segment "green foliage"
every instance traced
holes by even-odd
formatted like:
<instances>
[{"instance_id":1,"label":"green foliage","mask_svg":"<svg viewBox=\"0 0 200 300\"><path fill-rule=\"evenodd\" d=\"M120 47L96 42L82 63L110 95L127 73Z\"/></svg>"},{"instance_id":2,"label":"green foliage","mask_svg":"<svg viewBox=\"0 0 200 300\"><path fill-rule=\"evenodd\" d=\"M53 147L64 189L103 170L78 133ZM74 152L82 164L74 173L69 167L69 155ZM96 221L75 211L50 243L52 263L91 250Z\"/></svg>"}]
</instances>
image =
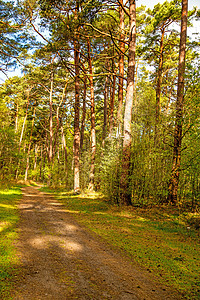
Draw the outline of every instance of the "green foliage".
<instances>
[{"instance_id":1,"label":"green foliage","mask_svg":"<svg viewBox=\"0 0 200 300\"><path fill-rule=\"evenodd\" d=\"M1 52L0 59L1 64L0 71L6 73L10 67L16 66L19 56L23 57L26 53L28 48L30 47L29 42L30 40L22 22L21 18L22 16L22 12L20 6L15 5L15 3L11 1L4 1L0 0L0 21L1 19L0 26L0 54Z\"/></svg>"},{"instance_id":2,"label":"green foliage","mask_svg":"<svg viewBox=\"0 0 200 300\"><path fill-rule=\"evenodd\" d=\"M199 97L200 85L200 76L199 71L196 67L194 68L190 65L188 69L187 85L188 87L187 92L185 96L185 113L183 148L181 173L180 188L180 193L182 204L188 206L192 206L192 210L198 209L200 202L200 172L199 168L200 162L199 158L200 140L199 126L200 118L199 119L200 111L200 101Z\"/></svg>"},{"instance_id":3,"label":"green foliage","mask_svg":"<svg viewBox=\"0 0 200 300\"><path fill-rule=\"evenodd\" d=\"M0 88L0 109L2 113L0 117L0 178L9 180L13 178L24 179L26 169L28 168L28 178L54 186L66 186L73 189L73 168L74 88L74 44L75 32L80 46L80 120L83 115L82 105L84 96L86 103L86 114L83 148L80 158L80 177L81 189L85 190L88 185L91 159L90 130L90 89L88 77L88 59L86 36L90 37L95 97L95 123L97 147L95 165L95 188L105 193L112 202L120 204L120 188L122 137L118 134L117 121L118 99L117 89L119 84L118 72L120 47L119 10L117 3L98 1L59 1L55 0L35 1L20 1L24 10L24 14L40 33L40 42L37 49L28 61L22 78L14 77L7 80ZM137 14L136 87L135 104L133 114L131 160L129 174L129 191L132 196L132 205L137 206L150 206L166 202L173 154L173 139L175 112L179 33L170 26L173 22L180 23L181 1L172 0L157 4L153 10L145 10L144 6L137 8ZM185 106L182 160L179 195L179 201L197 209L199 205L199 115L199 88L198 55L199 43L195 41L189 43L188 39ZM9 25L15 25L17 8L7 2L1 2L3 12L7 25L1 25L8 37L16 34L16 28ZM53 160L49 160L50 132L49 103L52 71L53 73L52 117L53 135ZM160 109L159 121L156 121L156 93L159 64L161 57L163 61L161 74ZM125 44L124 69L126 78L128 55L128 45L129 19L125 12L124 27ZM107 82L107 117L105 147L102 149L102 138L104 111L105 82ZM114 72L116 76L115 98L114 103L113 134L109 132ZM66 141L66 149L64 149L61 125ZM164 32L162 54L160 47L163 30ZM46 45L41 45L41 34L44 38ZM124 100L125 98L125 80L124 82ZM193 12L189 13L192 21Z\"/></svg>"},{"instance_id":4,"label":"green foliage","mask_svg":"<svg viewBox=\"0 0 200 300\"><path fill-rule=\"evenodd\" d=\"M13 244L14 241L17 237L16 229L16 225L18 221L17 204L18 201L21 196L21 191L19 187L17 188L0 189L0 298L3 300L11 299L10 290L12 286L12 281L13 277L16 273L16 270L18 262L15 252Z\"/></svg>"},{"instance_id":5,"label":"green foliage","mask_svg":"<svg viewBox=\"0 0 200 300\"><path fill-rule=\"evenodd\" d=\"M2 113L0 117L0 176L1 180L7 179L11 180L13 177L13 172L15 169L17 161L17 156L16 149L17 145L15 141L14 131L13 130L10 126L11 122L10 112L8 108L3 100L1 100L0 105L0 109Z\"/></svg>"},{"instance_id":6,"label":"green foliage","mask_svg":"<svg viewBox=\"0 0 200 300\"><path fill-rule=\"evenodd\" d=\"M87 189L89 182L89 178L90 162L90 152L89 150L85 150L82 154L81 156L80 165L80 176L81 186L82 190Z\"/></svg>"},{"instance_id":7,"label":"green foliage","mask_svg":"<svg viewBox=\"0 0 200 300\"><path fill-rule=\"evenodd\" d=\"M120 140L112 137L108 138L107 137L105 149L101 149L101 154L99 155L99 159L97 162L97 168L99 172L98 177L99 175L99 183L100 189L104 194L108 196L111 201L115 203L119 203L119 192L120 168L120 152L121 154Z\"/></svg>"},{"instance_id":8,"label":"green foliage","mask_svg":"<svg viewBox=\"0 0 200 300\"><path fill-rule=\"evenodd\" d=\"M166 22L171 23L171 21L175 21L180 20L181 14L181 1L179 0L175 0L171 1L166 1L162 4L158 3L153 9L151 13L153 17L153 18L151 21L150 27L154 28L153 29L157 27L163 26ZM148 31L148 27L147 25L147 29Z\"/></svg>"}]
</instances>

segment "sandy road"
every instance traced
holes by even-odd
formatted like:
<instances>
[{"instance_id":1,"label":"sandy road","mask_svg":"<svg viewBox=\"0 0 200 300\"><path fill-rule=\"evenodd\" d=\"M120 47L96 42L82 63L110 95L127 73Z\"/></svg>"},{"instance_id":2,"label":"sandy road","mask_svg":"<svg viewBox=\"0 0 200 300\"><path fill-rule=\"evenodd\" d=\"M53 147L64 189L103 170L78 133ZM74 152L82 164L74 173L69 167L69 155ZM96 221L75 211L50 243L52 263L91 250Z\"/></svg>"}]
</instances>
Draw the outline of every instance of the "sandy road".
<instances>
[{"instance_id":1,"label":"sandy road","mask_svg":"<svg viewBox=\"0 0 200 300\"><path fill-rule=\"evenodd\" d=\"M154 283L152 275L135 267L130 261L101 241L75 221L71 215L66 211L64 206L55 200L53 196L42 193L35 187L25 187L23 190L23 197L19 206L21 219L19 225L19 239L16 246L21 263L21 270L19 275L16 280L15 287L13 294L13 299L18 300L59 300L88 299L107 300L105 299L125 300L144 299L148 300L159 299L157 300L168 299L170 300L182 298L176 293L172 292L169 288L163 287Z\"/></svg>"}]
</instances>

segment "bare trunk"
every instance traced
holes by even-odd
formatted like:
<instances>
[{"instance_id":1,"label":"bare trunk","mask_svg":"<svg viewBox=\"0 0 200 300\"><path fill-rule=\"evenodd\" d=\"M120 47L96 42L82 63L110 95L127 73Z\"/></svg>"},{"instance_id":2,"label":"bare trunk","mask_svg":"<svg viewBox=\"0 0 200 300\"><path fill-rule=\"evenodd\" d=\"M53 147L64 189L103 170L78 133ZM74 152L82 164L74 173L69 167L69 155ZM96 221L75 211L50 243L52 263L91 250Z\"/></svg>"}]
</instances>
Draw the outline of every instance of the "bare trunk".
<instances>
[{"instance_id":1,"label":"bare trunk","mask_svg":"<svg viewBox=\"0 0 200 300\"><path fill-rule=\"evenodd\" d=\"M120 27L120 32L121 32L120 36L120 40L121 40L119 45L121 52L120 50L119 59L119 79L118 98L118 110L117 114L118 126L118 131L119 135L121 135L122 127L122 114L123 96L123 86L124 68L124 59L125 45L124 41L125 37L124 32L124 11L122 7L121 7L123 4L123 0L120 0L121 5L119 5L119 9Z\"/></svg>"},{"instance_id":2,"label":"bare trunk","mask_svg":"<svg viewBox=\"0 0 200 300\"><path fill-rule=\"evenodd\" d=\"M53 154L53 117L52 113L53 99L52 100L53 94L53 70L51 71L50 88L50 94L49 101L50 111L49 128L50 132L49 149L49 160L50 164L52 162Z\"/></svg>"},{"instance_id":3,"label":"bare trunk","mask_svg":"<svg viewBox=\"0 0 200 300\"><path fill-rule=\"evenodd\" d=\"M45 143L45 148L47 156L48 161L49 159L49 144L48 131L47 124L47 120L45 119L44 121L45 125L44 123L45 133L45 141L44 145Z\"/></svg>"},{"instance_id":4,"label":"bare trunk","mask_svg":"<svg viewBox=\"0 0 200 300\"><path fill-rule=\"evenodd\" d=\"M162 78L163 65L163 61L164 39L164 37L165 31L164 26L161 30L162 33L160 42L160 46L159 63L157 75L156 92L156 107L155 124L155 136L154 141L157 142L158 142L158 128L160 121L160 112L161 108L160 103L161 92Z\"/></svg>"},{"instance_id":5,"label":"bare trunk","mask_svg":"<svg viewBox=\"0 0 200 300\"><path fill-rule=\"evenodd\" d=\"M87 78L85 74L84 76L84 84L83 101L82 114L81 129L80 146L80 150L82 153L83 147L84 136L85 126L86 110L86 100L87 84Z\"/></svg>"},{"instance_id":6,"label":"bare trunk","mask_svg":"<svg viewBox=\"0 0 200 300\"><path fill-rule=\"evenodd\" d=\"M116 75L114 75L113 76L112 89L112 91L110 101L110 117L109 132L111 136L112 134L113 129L114 115L114 107L115 91L116 79ZM114 74L114 66L113 68L113 75Z\"/></svg>"},{"instance_id":7,"label":"bare trunk","mask_svg":"<svg viewBox=\"0 0 200 300\"><path fill-rule=\"evenodd\" d=\"M79 192L80 190L80 186L79 173L80 173L79 169L79 165L80 145L80 137L79 118L79 104L80 106L79 95L80 84L79 81L80 81L79 76L79 62L80 58L79 49L79 44L77 40L74 40L74 51L75 71L75 108L74 127L74 192Z\"/></svg>"},{"instance_id":8,"label":"bare trunk","mask_svg":"<svg viewBox=\"0 0 200 300\"><path fill-rule=\"evenodd\" d=\"M35 157L34 166L34 170L36 170L37 166L37 158L38 148L39 148L37 144L35 146Z\"/></svg>"},{"instance_id":9,"label":"bare trunk","mask_svg":"<svg viewBox=\"0 0 200 300\"><path fill-rule=\"evenodd\" d=\"M43 160L43 144L41 144L40 157L40 181L44 180L43 179L42 174Z\"/></svg>"},{"instance_id":10,"label":"bare trunk","mask_svg":"<svg viewBox=\"0 0 200 300\"><path fill-rule=\"evenodd\" d=\"M27 117L28 111L30 101L29 97L30 99L30 90L28 90L27 93L27 102L26 111L22 127L20 139L19 144L19 148L18 148L20 152L20 150L22 141L25 127Z\"/></svg>"},{"instance_id":11,"label":"bare trunk","mask_svg":"<svg viewBox=\"0 0 200 300\"><path fill-rule=\"evenodd\" d=\"M107 127L109 130L110 126L110 102L112 90L112 81L110 75L108 78L108 96L107 100L108 98L107 105ZM108 61L108 71L110 74L111 70L110 65Z\"/></svg>"},{"instance_id":12,"label":"bare trunk","mask_svg":"<svg viewBox=\"0 0 200 300\"><path fill-rule=\"evenodd\" d=\"M57 143L58 137L58 133L60 125L59 116L59 110L60 106L58 106L57 109L56 117L56 121L57 125L56 130L54 137L53 152L53 159L55 156Z\"/></svg>"},{"instance_id":13,"label":"bare trunk","mask_svg":"<svg viewBox=\"0 0 200 300\"><path fill-rule=\"evenodd\" d=\"M184 86L185 64L186 49L187 29L187 20L188 4L188 0L182 0L182 5L181 28L180 39L179 58L178 81L177 95L176 108L176 113L175 126L174 137L173 158L173 162L171 176L169 186L169 192L168 199L170 203L175 204L177 203L178 188L179 182L180 171L181 159L181 151L182 137L183 115L184 93Z\"/></svg>"},{"instance_id":14,"label":"bare trunk","mask_svg":"<svg viewBox=\"0 0 200 300\"><path fill-rule=\"evenodd\" d=\"M62 142L64 150L65 162L65 168L66 182L66 186L68 186L68 157L67 150L66 141L64 133L63 127L61 124L61 126Z\"/></svg>"},{"instance_id":15,"label":"bare trunk","mask_svg":"<svg viewBox=\"0 0 200 300\"><path fill-rule=\"evenodd\" d=\"M73 146L74 160L74 192L79 194L80 190L80 164L79 160L80 156L80 133L79 120L80 92L80 65L80 54L79 33L79 29L78 25L76 29L75 27L74 37L74 41L73 39L74 45L74 54L75 74L75 104L74 125L74 142ZM77 20L78 16L79 6L79 0L76 0L75 16L75 20Z\"/></svg>"},{"instance_id":16,"label":"bare trunk","mask_svg":"<svg viewBox=\"0 0 200 300\"><path fill-rule=\"evenodd\" d=\"M29 145L27 155L26 167L24 180L27 181L28 175L29 163L29 159L31 147L31 142L29 142Z\"/></svg>"},{"instance_id":17,"label":"bare trunk","mask_svg":"<svg viewBox=\"0 0 200 300\"><path fill-rule=\"evenodd\" d=\"M108 77L106 76L105 84L104 97L104 119L103 128L102 141L102 145L104 149L105 143L106 134L107 128L107 107L108 91Z\"/></svg>"},{"instance_id":18,"label":"bare trunk","mask_svg":"<svg viewBox=\"0 0 200 300\"><path fill-rule=\"evenodd\" d=\"M26 168L25 172L25 176L24 180L27 181L28 175L29 165L30 153L32 141L32 136L34 124L35 118L35 109L34 107L34 111L32 123L30 137L29 144L27 154Z\"/></svg>"},{"instance_id":19,"label":"bare trunk","mask_svg":"<svg viewBox=\"0 0 200 300\"><path fill-rule=\"evenodd\" d=\"M92 68L91 53L91 49L89 37L87 41L88 47L88 58L90 77L89 75L90 87L91 106L91 163L89 179L89 187L88 185L89 190L94 190L94 182L95 164L96 145L96 140L95 121L95 109L94 94L93 75Z\"/></svg>"},{"instance_id":20,"label":"bare trunk","mask_svg":"<svg viewBox=\"0 0 200 300\"><path fill-rule=\"evenodd\" d=\"M19 106L17 102L16 106L16 110L15 123L15 134L18 130L18 114Z\"/></svg>"},{"instance_id":21,"label":"bare trunk","mask_svg":"<svg viewBox=\"0 0 200 300\"><path fill-rule=\"evenodd\" d=\"M132 113L134 93L134 84L135 62L136 40L136 7L135 0L129 0L130 23L129 42L129 56L128 65L127 84L127 88L125 108L124 119L124 132L123 147L122 168L121 179L120 183L121 193L121 203L127 205L131 205L131 196L129 184L129 170L130 166L131 146L132 137L131 132L131 127Z\"/></svg>"}]
</instances>

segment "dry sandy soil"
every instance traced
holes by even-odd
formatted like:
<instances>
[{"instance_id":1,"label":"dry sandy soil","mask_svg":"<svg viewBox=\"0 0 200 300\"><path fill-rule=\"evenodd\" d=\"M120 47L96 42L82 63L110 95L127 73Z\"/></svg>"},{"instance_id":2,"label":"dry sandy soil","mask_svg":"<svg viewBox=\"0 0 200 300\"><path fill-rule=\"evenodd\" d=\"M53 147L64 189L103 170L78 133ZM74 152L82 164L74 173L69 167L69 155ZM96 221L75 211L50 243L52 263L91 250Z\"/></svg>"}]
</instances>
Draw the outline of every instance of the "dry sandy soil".
<instances>
[{"instance_id":1,"label":"dry sandy soil","mask_svg":"<svg viewBox=\"0 0 200 300\"><path fill-rule=\"evenodd\" d=\"M58 202L50 195L42 193L35 187L25 187L23 190L23 197L19 206L21 219L19 225L19 239L16 246L21 264L21 270L15 282L15 288L13 292L13 299L22 300L51 300L95 299L99 300L108 299L123 300L146 299L157 299L161 300L166 299L181 299L180 295L169 288L157 284L153 275L142 269L132 262L121 253L107 244L81 225L66 211L64 206Z\"/></svg>"}]
</instances>

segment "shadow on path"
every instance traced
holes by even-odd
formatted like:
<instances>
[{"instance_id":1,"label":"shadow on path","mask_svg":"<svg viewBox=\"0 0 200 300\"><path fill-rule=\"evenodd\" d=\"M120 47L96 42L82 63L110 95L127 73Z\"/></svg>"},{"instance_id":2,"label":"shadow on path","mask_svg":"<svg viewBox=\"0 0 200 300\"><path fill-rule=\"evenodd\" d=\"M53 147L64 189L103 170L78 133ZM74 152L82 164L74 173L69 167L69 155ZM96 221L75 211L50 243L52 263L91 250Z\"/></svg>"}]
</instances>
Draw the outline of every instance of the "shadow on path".
<instances>
[{"instance_id":1,"label":"shadow on path","mask_svg":"<svg viewBox=\"0 0 200 300\"><path fill-rule=\"evenodd\" d=\"M25 187L23 190L23 198L19 206L20 212L19 239L16 245L21 264L21 270L15 284L14 300L51 300L95 299L99 300L104 299L127 300L142 299L151 300L156 299L160 300L165 299L182 299L179 295L166 288L156 285L149 274L141 271L136 268L128 261L110 248L105 244L97 239L76 222L70 214L66 211L64 206L58 202L50 195L44 194L35 187Z\"/></svg>"}]
</instances>

